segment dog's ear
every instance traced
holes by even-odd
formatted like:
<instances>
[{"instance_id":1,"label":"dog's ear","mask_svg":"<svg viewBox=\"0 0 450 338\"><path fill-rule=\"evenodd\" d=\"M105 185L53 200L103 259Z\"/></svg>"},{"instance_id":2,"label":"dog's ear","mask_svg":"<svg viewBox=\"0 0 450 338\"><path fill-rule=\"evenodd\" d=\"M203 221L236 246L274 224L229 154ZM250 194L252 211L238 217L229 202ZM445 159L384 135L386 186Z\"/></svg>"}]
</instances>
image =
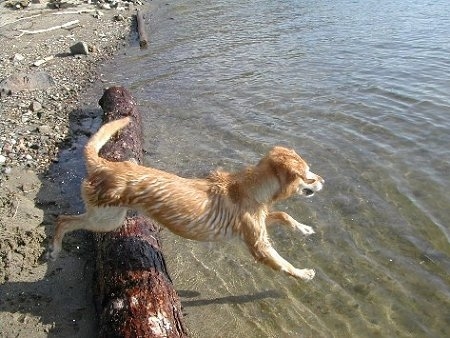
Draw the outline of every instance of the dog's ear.
<instances>
[{"instance_id":1,"label":"dog's ear","mask_svg":"<svg viewBox=\"0 0 450 338\"><path fill-rule=\"evenodd\" d=\"M279 161L273 162L272 166L274 169L278 178L282 181L289 183L295 180L299 177L301 176L301 172L298 167L299 167L299 162L291 159L286 158L281 161Z\"/></svg>"},{"instance_id":2,"label":"dog's ear","mask_svg":"<svg viewBox=\"0 0 450 338\"><path fill-rule=\"evenodd\" d=\"M289 183L293 181L302 175L304 168L305 164L295 151L288 149L279 147L275 147L269 153L268 157L272 168L276 174L279 179L283 182Z\"/></svg>"}]
</instances>

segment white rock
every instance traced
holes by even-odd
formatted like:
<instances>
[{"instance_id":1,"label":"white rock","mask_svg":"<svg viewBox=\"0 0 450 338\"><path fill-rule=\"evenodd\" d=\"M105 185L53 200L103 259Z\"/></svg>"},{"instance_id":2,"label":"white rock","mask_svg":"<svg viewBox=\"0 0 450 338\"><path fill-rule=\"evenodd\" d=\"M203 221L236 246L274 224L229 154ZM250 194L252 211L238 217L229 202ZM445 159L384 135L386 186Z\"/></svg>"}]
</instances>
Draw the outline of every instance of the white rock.
<instances>
[{"instance_id":1,"label":"white rock","mask_svg":"<svg viewBox=\"0 0 450 338\"><path fill-rule=\"evenodd\" d=\"M33 101L30 105L29 108L32 112L36 112L42 109L42 107L41 103L37 101Z\"/></svg>"},{"instance_id":2,"label":"white rock","mask_svg":"<svg viewBox=\"0 0 450 338\"><path fill-rule=\"evenodd\" d=\"M15 55L14 53L13 61L19 62L25 59L25 58L22 54L16 53Z\"/></svg>"}]
</instances>

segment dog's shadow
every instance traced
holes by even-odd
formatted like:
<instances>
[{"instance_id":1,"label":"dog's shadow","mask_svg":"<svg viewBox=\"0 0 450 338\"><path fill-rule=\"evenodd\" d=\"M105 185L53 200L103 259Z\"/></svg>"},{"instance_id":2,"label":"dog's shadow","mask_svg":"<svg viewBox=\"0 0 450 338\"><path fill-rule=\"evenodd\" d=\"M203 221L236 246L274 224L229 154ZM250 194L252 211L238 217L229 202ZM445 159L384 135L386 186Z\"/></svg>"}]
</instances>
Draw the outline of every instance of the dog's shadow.
<instances>
[{"instance_id":1,"label":"dog's shadow","mask_svg":"<svg viewBox=\"0 0 450 338\"><path fill-rule=\"evenodd\" d=\"M31 271L44 278L37 280L33 275L29 275L30 282L24 281L28 278L21 276L21 281L10 280L0 285L0 311L9 312L15 320L14 324L6 323L11 326L23 324L22 334L34 323L44 325L49 337L61 337L96 336L96 328L94 304L91 283L94 271L92 235L86 232L76 232L65 238L64 252L59 259L54 262L47 262L43 256L40 260L40 264ZM83 148L89 137L100 126L102 111L97 107L88 107L83 109L77 109L71 112L69 117L70 125L70 134L58 144L60 150L57 160L53 162L46 172L40 174L41 187L35 198L35 205L43 211L43 222L46 238L53 238L55 218L60 214L69 214L78 213L83 210L83 205L80 195L80 185L85 172L83 157ZM44 240L42 243L44 251L48 245L48 240Z\"/></svg>"},{"instance_id":2,"label":"dog's shadow","mask_svg":"<svg viewBox=\"0 0 450 338\"><path fill-rule=\"evenodd\" d=\"M271 298L272 299L278 299L285 298L281 292L274 290L268 290L254 293L254 294L237 295L233 295L221 297L212 298L208 299L196 299L188 300L185 298L196 298L202 295L196 291L186 290L178 290L178 293L182 299L183 306L188 307L194 307L211 305L234 304L242 304L249 303Z\"/></svg>"}]
</instances>

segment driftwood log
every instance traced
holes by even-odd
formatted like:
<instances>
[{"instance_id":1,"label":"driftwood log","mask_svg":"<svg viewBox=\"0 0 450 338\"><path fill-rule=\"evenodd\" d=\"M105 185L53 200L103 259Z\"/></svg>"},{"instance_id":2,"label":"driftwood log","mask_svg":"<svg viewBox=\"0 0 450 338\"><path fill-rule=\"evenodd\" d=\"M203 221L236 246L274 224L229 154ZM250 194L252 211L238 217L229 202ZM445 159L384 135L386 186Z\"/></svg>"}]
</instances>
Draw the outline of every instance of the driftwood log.
<instances>
[{"instance_id":1,"label":"driftwood log","mask_svg":"<svg viewBox=\"0 0 450 338\"><path fill-rule=\"evenodd\" d=\"M145 23L143 15L141 10L137 10L136 21L137 19L137 28L139 36L139 40L140 48L144 49L148 47L148 38L147 33L145 27Z\"/></svg>"},{"instance_id":2,"label":"driftwood log","mask_svg":"<svg viewBox=\"0 0 450 338\"><path fill-rule=\"evenodd\" d=\"M124 225L117 231L96 235L97 245L97 262L95 285L96 304L99 317L99 337L186 337L187 333L182 321L181 304L168 273L158 238L159 225L139 215L129 213ZM99 102L104 112L104 123L126 116L132 116L132 123L105 145L100 155L112 161L134 160L141 163L143 157L141 116L130 93L124 87L113 87L106 90Z\"/></svg>"}]
</instances>

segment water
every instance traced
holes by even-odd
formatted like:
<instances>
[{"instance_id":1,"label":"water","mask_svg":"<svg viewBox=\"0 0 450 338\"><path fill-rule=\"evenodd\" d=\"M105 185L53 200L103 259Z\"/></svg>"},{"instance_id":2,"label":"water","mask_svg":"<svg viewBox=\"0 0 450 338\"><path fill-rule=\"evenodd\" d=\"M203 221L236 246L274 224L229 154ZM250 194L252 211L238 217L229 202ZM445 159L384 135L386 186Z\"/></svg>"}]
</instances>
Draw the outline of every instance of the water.
<instances>
[{"instance_id":1,"label":"water","mask_svg":"<svg viewBox=\"0 0 450 338\"><path fill-rule=\"evenodd\" d=\"M191 336L198 337L443 337L450 335L450 174L450 77L450 4L447 0L355 1L231 0L227 1L187 0L167 3L154 1L155 9L149 16L150 48L143 52L134 47L118 58L109 80L129 87L140 103L144 115L147 161L150 165L186 176L200 176L218 166L232 170L257 161L271 146L279 144L295 148L326 181L324 190L310 200L292 199L275 207L287 211L299 221L313 226L317 233L309 238L275 226L270 232L275 248L297 267L315 268L317 275L311 283L300 282L255 263L239 241L212 244L187 241L163 231L164 247L169 267L182 300Z\"/></svg>"}]
</instances>

